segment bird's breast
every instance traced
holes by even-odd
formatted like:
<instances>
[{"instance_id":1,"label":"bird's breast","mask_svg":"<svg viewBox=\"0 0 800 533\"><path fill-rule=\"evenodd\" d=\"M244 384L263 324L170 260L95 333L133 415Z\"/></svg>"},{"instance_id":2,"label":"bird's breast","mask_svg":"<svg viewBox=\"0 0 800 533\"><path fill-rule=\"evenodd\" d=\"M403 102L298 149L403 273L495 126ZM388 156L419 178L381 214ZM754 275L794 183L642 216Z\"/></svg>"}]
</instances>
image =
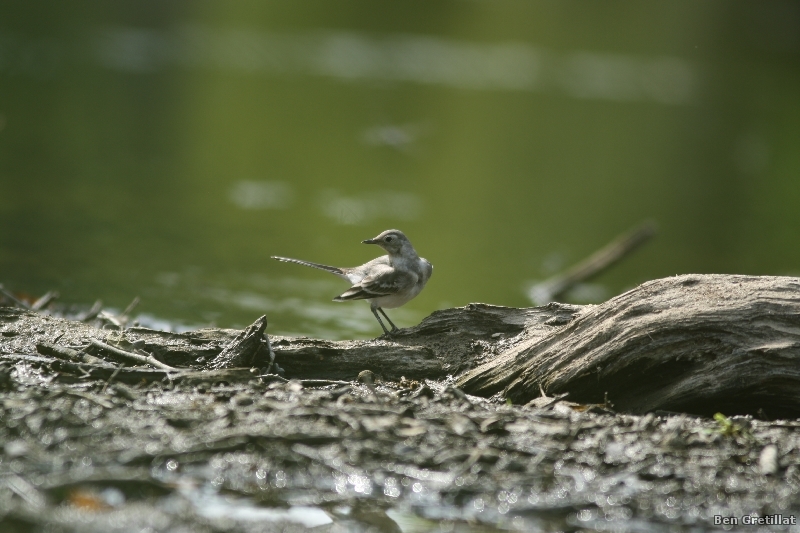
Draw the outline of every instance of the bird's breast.
<instances>
[{"instance_id":1,"label":"bird's breast","mask_svg":"<svg viewBox=\"0 0 800 533\"><path fill-rule=\"evenodd\" d=\"M377 298L369 299L370 303L374 303L377 307L389 309L400 307L415 297L419 293L419 289L415 291L410 291L389 295L381 296Z\"/></svg>"}]
</instances>

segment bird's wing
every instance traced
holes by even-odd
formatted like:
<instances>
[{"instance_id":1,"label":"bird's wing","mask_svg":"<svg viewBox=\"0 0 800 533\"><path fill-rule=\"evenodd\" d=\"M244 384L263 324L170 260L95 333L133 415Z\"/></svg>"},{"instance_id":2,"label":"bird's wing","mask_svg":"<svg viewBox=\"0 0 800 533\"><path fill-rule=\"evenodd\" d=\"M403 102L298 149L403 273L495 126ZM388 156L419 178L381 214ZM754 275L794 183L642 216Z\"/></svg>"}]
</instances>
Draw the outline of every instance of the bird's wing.
<instances>
[{"instance_id":1,"label":"bird's wing","mask_svg":"<svg viewBox=\"0 0 800 533\"><path fill-rule=\"evenodd\" d=\"M390 268L386 268L367 276L342 294L333 299L336 301L340 301L362 299L370 299L399 293L412 287L416 284L418 278L414 273L407 271L401 271Z\"/></svg>"},{"instance_id":2,"label":"bird's wing","mask_svg":"<svg viewBox=\"0 0 800 533\"><path fill-rule=\"evenodd\" d=\"M353 286L358 285L371 274L372 275L388 270L392 268L390 264L388 254L374 259L362 265L346 269L347 278Z\"/></svg>"}]
</instances>

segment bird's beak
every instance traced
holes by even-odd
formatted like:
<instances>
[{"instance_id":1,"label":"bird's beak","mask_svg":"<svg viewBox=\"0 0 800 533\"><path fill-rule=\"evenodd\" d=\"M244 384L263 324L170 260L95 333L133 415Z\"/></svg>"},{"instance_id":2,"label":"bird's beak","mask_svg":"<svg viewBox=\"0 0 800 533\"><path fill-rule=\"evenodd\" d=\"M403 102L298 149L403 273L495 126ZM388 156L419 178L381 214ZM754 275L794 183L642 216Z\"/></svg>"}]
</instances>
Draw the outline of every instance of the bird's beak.
<instances>
[{"instance_id":1,"label":"bird's beak","mask_svg":"<svg viewBox=\"0 0 800 533\"><path fill-rule=\"evenodd\" d=\"M364 244L376 244L376 241L373 239L362 240L363 245Z\"/></svg>"}]
</instances>

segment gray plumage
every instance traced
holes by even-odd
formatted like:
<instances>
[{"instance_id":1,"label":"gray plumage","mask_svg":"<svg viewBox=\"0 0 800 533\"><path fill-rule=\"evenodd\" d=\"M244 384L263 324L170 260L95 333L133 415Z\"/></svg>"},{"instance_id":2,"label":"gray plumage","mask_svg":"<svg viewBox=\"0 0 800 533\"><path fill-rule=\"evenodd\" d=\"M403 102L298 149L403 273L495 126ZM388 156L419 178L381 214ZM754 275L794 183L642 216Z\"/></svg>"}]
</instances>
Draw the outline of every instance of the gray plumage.
<instances>
[{"instance_id":1,"label":"gray plumage","mask_svg":"<svg viewBox=\"0 0 800 533\"><path fill-rule=\"evenodd\" d=\"M348 280L352 284L349 289L334 299L334 301L343 301L363 299L369 301L372 311L385 333L389 333L378 313L382 314L392 327L392 333L398 329L385 313L383 308L396 308L405 304L421 292L431 275L433 267L426 259L419 257L407 237L400 230L386 230L375 238L361 241L366 244L375 244L387 251L388 255L381 256L360 266L349 268L339 268L301 260L276 256L271 257L279 261L302 265L326 271Z\"/></svg>"}]
</instances>

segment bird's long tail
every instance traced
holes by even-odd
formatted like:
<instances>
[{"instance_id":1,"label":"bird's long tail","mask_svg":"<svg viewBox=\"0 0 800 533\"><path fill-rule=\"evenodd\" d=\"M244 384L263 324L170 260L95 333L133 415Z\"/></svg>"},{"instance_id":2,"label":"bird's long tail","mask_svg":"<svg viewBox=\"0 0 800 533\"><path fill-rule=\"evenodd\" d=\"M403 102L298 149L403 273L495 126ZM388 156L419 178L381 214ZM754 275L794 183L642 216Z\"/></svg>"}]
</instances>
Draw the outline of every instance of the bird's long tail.
<instances>
[{"instance_id":1,"label":"bird's long tail","mask_svg":"<svg viewBox=\"0 0 800 533\"><path fill-rule=\"evenodd\" d=\"M272 260L273 259L283 262L292 263L310 267L326 271L339 276L346 278L346 273L340 268L320 264L302 260L277 256L272 256Z\"/></svg>"}]
</instances>

